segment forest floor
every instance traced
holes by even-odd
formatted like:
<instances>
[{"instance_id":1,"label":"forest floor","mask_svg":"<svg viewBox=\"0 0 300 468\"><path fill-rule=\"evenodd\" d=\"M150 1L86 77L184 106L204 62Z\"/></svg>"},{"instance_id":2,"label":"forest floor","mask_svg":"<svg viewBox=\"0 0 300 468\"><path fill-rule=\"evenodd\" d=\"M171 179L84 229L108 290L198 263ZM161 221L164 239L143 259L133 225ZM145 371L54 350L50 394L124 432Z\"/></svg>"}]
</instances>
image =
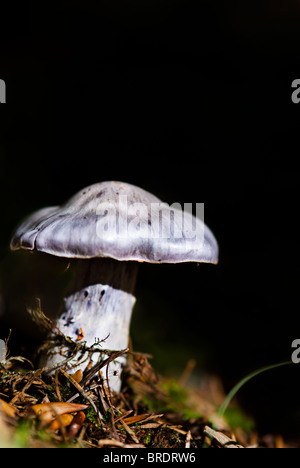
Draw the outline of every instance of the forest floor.
<instances>
[{"instance_id":1,"label":"forest floor","mask_svg":"<svg viewBox=\"0 0 300 468\"><path fill-rule=\"evenodd\" d=\"M127 364L124 373L121 393L112 392L104 383L107 377L102 372L105 366L109 374L109 363L123 353L110 352L101 360L100 355L96 365L87 360L85 372L79 371L65 370L58 368L49 375L44 369L34 369L32 363L21 356L9 356L9 341L8 339L6 358L0 365L0 447L48 448L52 447L69 448L153 448L161 449L180 448L283 448L287 446L281 436L260 436L255 429L253 421L234 403L226 410L226 418L219 415L219 409L226 396L219 378L207 375L200 387L192 383L191 377L195 365L194 361L189 361L182 375L177 379L157 375L151 364L151 356L134 352L129 349L123 351L127 356ZM80 349L86 351L83 344L74 343L67 340L73 351L73 363ZM47 327L51 326L40 311L38 319ZM66 344L66 337L56 336L57 340ZM87 349L91 354L94 349Z\"/></svg>"}]
</instances>

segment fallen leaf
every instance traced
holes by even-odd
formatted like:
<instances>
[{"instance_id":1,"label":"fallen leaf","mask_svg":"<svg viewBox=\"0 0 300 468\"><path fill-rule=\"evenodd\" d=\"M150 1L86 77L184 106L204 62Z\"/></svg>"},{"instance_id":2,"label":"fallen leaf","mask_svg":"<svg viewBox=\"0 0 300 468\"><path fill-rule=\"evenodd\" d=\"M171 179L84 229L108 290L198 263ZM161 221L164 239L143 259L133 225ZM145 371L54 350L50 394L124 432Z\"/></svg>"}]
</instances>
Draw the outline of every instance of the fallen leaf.
<instances>
[{"instance_id":1,"label":"fallen leaf","mask_svg":"<svg viewBox=\"0 0 300 468\"><path fill-rule=\"evenodd\" d=\"M83 373L81 369L77 370L75 374L72 376L73 380L77 382L78 383L80 383L82 381L83 377Z\"/></svg>"},{"instance_id":2,"label":"fallen leaf","mask_svg":"<svg viewBox=\"0 0 300 468\"><path fill-rule=\"evenodd\" d=\"M129 425L137 423L145 420L148 419L149 415L150 414L142 414L144 415L140 415L129 417L128 417L122 420L125 422L125 424Z\"/></svg>"},{"instance_id":3,"label":"fallen leaf","mask_svg":"<svg viewBox=\"0 0 300 468\"><path fill-rule=\"evenodd\" d=\"M32 409L37 416L45 423L51 422L57 415L61 415L63 414L76 412L84 410L88 408L88 406L83 404L68 403L60 402L54 402L52 403L39 404L32 406Z\"/></svg>"},{"instance_id":4,"label":"fallen leaf","mask_svg":"<svg viewBox=\"0 0 300 468\"><path fill-rule=\"evenodd\" d=\"M155 428L161 427L162 423L148 423L141 425L140 428L143 429L157 429Z\"/></svg>"},{"instance_id":5,"label":"fallen leaf","mask_svg":"<svg viewBox=\"0 0 300 468\"><path fill-rule=\"evenodd\" d=\"M85 415L81 410L74 418L70 427L68 431L68 437L69 439L73 439L77 434L81 428L85 420Z\"/></svg>"},{"instance_id":6,"label":"fallen leaf","mask_svg":"<svg viewBox=\"0 0 300 468\"><path fill-rule=\"evenodd\" d=\"M74 416L70 414L61 414L60 417L53 420L49 428L49 429L54 431L58 430L62 427L66 427L70 425L72 422L74 418Z\"/></svg>"},{"instance_id":7,"label":"fallen leaf","mask_svg":"<svg viewBox=\"0 0 300 468\"><path fill-rule=\"evenodd\" d=\"M4 401L5 400L0 399L0 411L7 416L8 416L12 418L16 418L17 416L16 410L10 405Z\"/></svg>"}]
</instances>

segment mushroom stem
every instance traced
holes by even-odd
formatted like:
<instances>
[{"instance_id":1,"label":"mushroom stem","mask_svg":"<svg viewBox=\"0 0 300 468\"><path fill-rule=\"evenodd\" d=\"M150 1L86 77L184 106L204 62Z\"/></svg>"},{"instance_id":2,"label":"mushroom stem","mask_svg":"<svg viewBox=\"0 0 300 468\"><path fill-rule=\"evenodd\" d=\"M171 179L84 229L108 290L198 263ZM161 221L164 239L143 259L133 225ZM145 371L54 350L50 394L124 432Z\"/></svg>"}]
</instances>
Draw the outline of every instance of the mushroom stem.
<instances>
[{"instance_id":1,"label":"mushroom stem","mask_svg":"<svg viewBox=\"0 0 300 468\"><path fill-rule=\"evenodd\" d=\"M101 345L104 349L117 351L128 347L130 322L135 299L133 294L135 286L138 266L137 262L122 262L106 258L100 259L78 260L75 276L68 295L64 300L64 307L56 322L57 328L66 336L70 337L75 341L85 341L87 346L93 345L97 340L102 341ZM110 363L108 371L110 389L119 392L121 385L121 372L126 362L126 358L122 356L115 361ZM66 359L66 349L56 348L51 350L51 354L42 357L43 366L53 366ZM87 362L74 368L74 371L86 368ZM103 376L106 380L106 368L102 368ZM102 359L108 357L102 354ZM99 353L96 358L99 359Z\"/></svg>"}]
</instances>

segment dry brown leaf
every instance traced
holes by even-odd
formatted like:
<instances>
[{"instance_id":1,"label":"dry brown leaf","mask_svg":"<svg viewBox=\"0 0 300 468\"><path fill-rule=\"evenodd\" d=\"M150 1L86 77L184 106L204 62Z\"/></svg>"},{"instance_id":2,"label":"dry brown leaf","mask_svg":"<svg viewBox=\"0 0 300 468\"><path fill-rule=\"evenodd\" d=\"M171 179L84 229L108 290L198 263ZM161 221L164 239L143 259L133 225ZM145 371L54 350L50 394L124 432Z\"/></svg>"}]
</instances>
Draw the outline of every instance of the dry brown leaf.
<instances>
[{"instance_id":1,"label":"dry brown leaf","mask_svg":"<svg viewBox=\"0 0 300 468\"><path fill-rule=\"evenodd\" d=\"M10 418L15 418L17 417L17 413L15 409L10 405L4 401L5 400L0 399L0 412L1 412L7 416L12 417Z\"/></svg>"},{"instance_id":2,"label":"dry brown leaf","mask_svg":"<svg viewBox=\"0 0 300 468\"><path fill-rule=\"evenodd\" d=\"M157 420L163 416L165 415L163 414L153 414L149 416L142 422L145 423L152 420ZM161 421L158 422L162 424L165 422L161 420Z\"/></svg>"},{"instance_id":3,"label":"dry brown leaf","mask_svg":"<svg viewBox=\"0 0 300 468\"><path fill-rule=\"evenodd\" d=\"M145 414L141 414L143 415L131 416L133 417L128 417L122 420L128 425L131 425L136 423L140 423L143 422L143 423L160 418L164 415L162 414L151 414L153 415Z\"/></svg>"},{"instance_id":4,"label":"dry brown leaf","mask_svg":"<svg viewBox=\"0 0 300 468\"><path fill-rule=\"evenodd\" d=\"M154 429L158 428L162 426L162 423L147 423L142 425L141 424L140 429Z\"/></svg>"},{"instance_id":5,"label":"dry brown leaf","mask_svg":"<svg viewBox=\"0 0 300 468\"><path fill-rule=\"evenodd\" d=\"M125 422L125 424L129 425L137 423L142 421L148 419L149 415L150 414L145 414L141 415L138 415L130 417L128 417L122 420Z\"/></svg>"},{"instance_id":6,"label":"dry brown leaf","mask_svg":"<svg viewBox=\"0 0 300 468\"><path fill-rule=\"evenodd\" d=\"M74 418L70 427L67 434L69 439L73 439L77 434L81 428L85 420L85 415L81 410Z\"/></svg>"},{"instance_id":7,"label":"dry brown leaf","mask_svg":"<svg viewBox=\"0 0 300 468\"><path fill-rule=\"evenodd\" d=\"M72 376L74 381L77 381L75 382L80 383L82 381L83 377L83 373L81 369L77 370L75 374Z\"/></svg>"},{"instance_id":8,"label":"dry brown leaf","mask_svg":"<svg viewBox=\"0 0 300 468\"><path fill-rule=\"evenodd\" d=\"M32 406L34 413L45 423L51 422L55 417L57 415L59 415L81 411L87 409L88 407L87 405L71 403L57 402L49 403L39 404Z\"/></svg>"},{"instance_id":9,"label":"dry brown leaf","mask_svg":"<svg viewBox=\"0 0 300 468\"><path fill-rule=\"evenodd\" d=\"M134 410L129 410L125 412L119 416L115 419L115 423L119 422L119 421L128 417L130 413L131 414L133 411Z\"/></svg>"},{"instance_id":10,"label":"dry brown leaf","mask_svg":"<svg viewBox=\"0 0 300 468\"><path fill-rule=\"evenodd\" d=\"M58 430L62 427L66 427L70 425L72 423L74 416L70 414L63 414L61 415L60 415L59 419L57 418L53 420L49 428L49 429L54 431Z\"/></svg>"}]
</instances>

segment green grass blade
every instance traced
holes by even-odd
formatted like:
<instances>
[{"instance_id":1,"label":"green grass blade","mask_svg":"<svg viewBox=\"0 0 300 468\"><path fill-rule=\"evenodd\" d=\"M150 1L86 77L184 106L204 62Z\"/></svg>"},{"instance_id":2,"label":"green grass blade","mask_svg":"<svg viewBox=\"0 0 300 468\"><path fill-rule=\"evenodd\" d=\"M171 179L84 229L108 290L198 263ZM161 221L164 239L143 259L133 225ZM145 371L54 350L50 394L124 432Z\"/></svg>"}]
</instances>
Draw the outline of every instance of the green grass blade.
<instances>
[{"instance_id":1,"label":"green grass blade","mask_svg":"<svg viewBox=\"0 0 300 468\"><path fill-rule=\"evenodd\" d=\"M220 407L218 412L218 416L220 419L223 418L226 411L228 407L232 400L240 389L250 380L255 377L267 371L280 367L288 365L293 364L292 361L286 361L288 362L279 363L262 368L253 372L241 380L229 393Z\"/></svg>"}]
</instances>

